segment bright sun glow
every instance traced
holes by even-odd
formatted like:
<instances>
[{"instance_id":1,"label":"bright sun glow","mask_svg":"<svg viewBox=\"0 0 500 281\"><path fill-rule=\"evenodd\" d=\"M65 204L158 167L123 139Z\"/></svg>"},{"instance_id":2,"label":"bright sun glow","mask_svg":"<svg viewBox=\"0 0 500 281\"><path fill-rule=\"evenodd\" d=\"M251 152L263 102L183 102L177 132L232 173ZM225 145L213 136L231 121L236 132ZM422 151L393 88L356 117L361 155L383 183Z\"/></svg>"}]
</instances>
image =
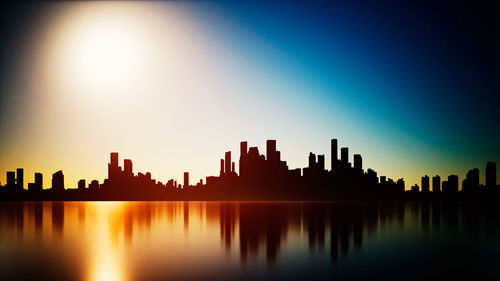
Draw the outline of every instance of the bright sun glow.
<instances>
[{"instance_id":1,"label":"bright sun glow","mask_svg":"<svg viewBox=\"0 0 500 281\"><path fill-rule=\"evenodd\" d=\"M102 96L111 95L122 95L126 93L127 85L139 76L143 70L143 66L148 64L145 60L148 52L147 46L151 44L147 29L144 25L145 17L138 13L129 13L133 6L125 5L119 5L109 6L109 2L90 6L79 9L67 17L68 23L61 25L65 27L57 35L57 47L53 50L59 62L59 72L71 89L78 89L86 95Z\"/></svg>"},{"instance_id":2,"label":"bright sun glow","mask_svg":"<svg viewBox=\"0 0 500 281\"><path fill-rule=\"evenodd\" d=\"M133 72L134 66L134 60L137 58L134 40L123 31L118 24L114 25L112 23L108 25L103 24L99 26L95 23L91 23L81 28L84 29L78 32L79 36L69 47L73 54L72 66L77 71L76 75L78 75L89 83L104 86L109 83L113 84L128 78Z\"/></svg>"}]
</instances>

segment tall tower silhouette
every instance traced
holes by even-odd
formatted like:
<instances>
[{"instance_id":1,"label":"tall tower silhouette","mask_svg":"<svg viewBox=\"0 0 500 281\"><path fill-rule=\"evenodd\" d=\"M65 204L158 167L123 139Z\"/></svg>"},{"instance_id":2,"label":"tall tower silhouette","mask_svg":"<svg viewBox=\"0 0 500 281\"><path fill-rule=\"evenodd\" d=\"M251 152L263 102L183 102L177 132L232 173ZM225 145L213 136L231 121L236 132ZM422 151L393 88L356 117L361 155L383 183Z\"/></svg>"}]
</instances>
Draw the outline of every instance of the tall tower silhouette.
<instances>
[{"instance_id":1,"label":"tall tower silhouette","mask_svg":"<svg viewBox=\"0 0 500 281\"><path fill-rule=\"evenodd\" d=\"M12 190L12 189L16 188L16 175L14 171L8 171L6 174L7 179L6 186L7 187Z\"/></svg>"},{"instance_id":2,"label":"tall tower silhouette","mask_svg":"<svg viewBox=\"0 0 500 281\"><path fill-rule=\"evenodd\" d=\"M435 192L440 192L441 190L441 180L439 175L437 175L432 178L432 191Z\"/></svg>"},{"instance_id":3,"label":"tall tower silhouette","mask_svg":"<svg viewBox=\"0 0 500 281\"><path fill-rule=\"evenodd\" d=\"M331 170L333 170L336 168L335 165L338 159L338 143L337 139L331 139Z\"/></svg>"},{"instance_id":4,"label":"tall tower silhouette","mask_svg":"<svg viewBox=\"0 0 500 281\"><path fill-rule=\"evenodd\" d=\"M448 192L451 193L457 193L458 191L458 186L459 180L458 175L451 175L449 176L448 177Z\"/></svg>"},{"instance_id":5,"label":"tall tower silhouette","mask_svg":"<svg viewBox=\"0 0 500 281\"><path fill-rule=\"evenodd\" d=\"M64 186L64 175L62 171L60 170L53 174L52 179L52 189L56 191L64 191L65 187Z\"/></svg>"},{"instance_id":6,"label":"tall tower silhouette","mask_svg":"<svg viewBox=\"0 0 500 281\"><path fill-rule=\"evenodd\" d=\"M40 173L35 173L35 184L37 189L41 190L43 187L43 175Z\"/></svg>"},{"instance_id":7,"label":"tall tower silhouette","mask_svg":"<svg viewBox=\"0 0 500 281\"><path fill-rule=\"evenodd\" d=\"M189 172L184 172L184 188L190 187L189 186Z\"/></svg>"},{"instance_id":8,"label":"tall tower silhouette","mask_svg":"<svg viewBox=\"0 0 500 281\"><path fill-rule=\"evenodd\" d=\"M362 171L362 158L360 154L354 154L353 159L354 157L354 169L358 171Z\"/></svg>"},{"instance_id":9,"label":"tall tower silhouette","mask_svg":"<svg viewBox=\"0 0 500 281\"><path fill-rule=\"evenodd\" d=\"M242 176L244 175L244 171L246 167L246 163L248 151L248 144L246 141L242 141L241 143L240 141L240 150L239 169L239 175Z\"/></svg>"},{"instance_id":10,"label":"tall tower silhouette","mask_svg":"<svg viewBox=\"0 0 500 281\"><path fill-rule=\"evenodd\" d=\"M225 173L229 174L231 170L231 151L227 151L229 152L225 152Z\"/></svg>"},{"instance_id":11,"label":"tall tower silhouette","mask_svg":"<svg viewBox=\"0 0 500 281\"><path fill-rule=\"evenodd\" d=\"M318 166L320 170L324 170L325 162L325 156L323 155L318 155Z\"/></svg>"},{"instance_id":12,"label":"tall tower silhouette","mask_svg":"<svg viewBox=\"0 0 500 281\"><path fill-rule=\"evenodd\" d=\"M24 170L23 168L19 168L15 171L17 171L16 185L18 190L23 190L24 188Z\"/></svg>"},{"instance_id":13,"label":"tall tower silhouette","mask_svg":"<svg viewBox=\"0 0 500 281\"><path fill-rule=\"evenodd\" d=\"M472 169L467 172L466 177L462 182L462 191L465 192L472 192L476 191L479 186L479 169L475 168L476 169Z\"/></svg>"},{"instance_id":14,"label":"tall tower silhouette","mask_svg":"<svg viewBox=\"0 0 500 281\"><path fill-rule=\"evenodd\" d=\"M343 166L347 166L349 161L348 160L348 148L346 147L342 147L341 150L341 164L342 162Z\"/></svg>"},{"instance_id":15,"label":"tall tower silhouette","mask_svg":"<svg viewBox=\"0 0 500 281\"><path fill-rule=\"evenodd\" d=\"M240 142L240 157L244 157L248 154L247 153L248 148L247 150L248 145L247 141L244 141Z\"/></svg>"},{"instance_id":16,"label":"tall tower silhouette","mask_svg":"<svg viewBox=\"0 0 500 281\"><path fill-rule=\"evenodd\" d=\"M110 155L110 164L113 166L118 166L119 156L118 152L111 152Z\"/></svg>"},{"instance_id":17,"label":"tall tower silhouette","mask_svg":"<svg viewBox=\"0 0 500 281\"><path fill-rule=\"evenodd\" d=\"M266 143L266 159L269 161L275 161L276 151L276 140L267 140Z\"/></svg>"},{"instance_id":18,"label":"tall tower silhouette","mask_svg":"<svg viewBox=\"0 0 500 281\"><path fill-rule=\"evenodd\" d=\"M430 184L429 181L429 176L426 175L421 178L421 188L422 192L429 192L429 187L430 189L429 184Z\"/></svg>"},{"instance_id":19,"label":"tall tower silhouette","mask_svg":"<svg viewBox=\"0 0 500 281\"><path fill-rule=\"evenodd\" d=\"M124 162L124 172L128 175L132 175L133 173L133 165L131 160L129 159L125 159Z\"/></svg>"},{"instance_id":20,"label":"tall tower silhouette","mask_svg":"<svg viewBox=\"0 0 500 281\"><path fill-rule=\"evenodd\" d=\"M310 152L309 154L308 161L309 165L308 167L312 168L316 166L316 155L314 153Z\"/></svg>"},{"instance_id":21,"label":"tall tower silhouette","mask_svg":"<svg viewBox=\"0 0 500 281\"><path fill-rule=\"evenodd\" d=\"M119 159L119 155L117 152L114 152L110 153L110 163L108 163L108 179L111 181L113 181L117 179L118 178L121 171L121 168L120 168L118 163Z\"/></svg>"}]
</instances>

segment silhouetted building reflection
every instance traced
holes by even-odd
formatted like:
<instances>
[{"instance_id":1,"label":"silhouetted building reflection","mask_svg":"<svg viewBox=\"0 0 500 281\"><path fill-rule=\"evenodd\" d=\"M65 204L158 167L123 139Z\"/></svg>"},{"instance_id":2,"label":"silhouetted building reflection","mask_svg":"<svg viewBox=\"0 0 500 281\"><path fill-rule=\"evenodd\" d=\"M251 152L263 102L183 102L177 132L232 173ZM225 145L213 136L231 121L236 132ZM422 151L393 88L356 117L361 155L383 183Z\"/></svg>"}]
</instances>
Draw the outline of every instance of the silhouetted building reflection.
<instances>
[{"instance_id":1,"label":"silhouetted building reflection","mask_svg":"<svg viewBox=\"0 0 500 281\"><path fill-rule=\"evenodd\" d=\"M55 234L62 234L64 225L64 202L52 202L52 207L51 211L52 219L52 226Z\"/></svg>"},{"instance_id":2,"label":"silhouetted building reflection","mask_svg":"<svg viewBox=\"0 0 500 281\"><path fill-rule=\"evenodd\" d=\"M479 244L490 252L500 233L498 221L500 209L494 202L481 202L429 201L425 202L389 203L322 203L280 202L271 203L165 202L89 203L77 202L35 202L29 203L9 202L0 205L0 223L3 233L13 231L17 240L33 234L34 241L55 244L54 249L60 249L60 242L76 241L79 246L71 247L70 251L85 251L89 243L100 245L108 239L112 249L120 252L140 248L146 260L148 255L163 259L159 264L178 265L178 261L198 255L198 251L215 251L214 259L218 259L217 250L224 251L222 256L229 266L253 267L265 256L264 266L276 271L290 260L289 254L308 261L299 266L322 262L323 270L316 271L314 279L328 280L331 272L337 273L352 266L358 258L365 263L365 255L384 258L394 252L397 259L406 259L402 254L415 251L415 247L429 247L433 256L414 256L411 261L430 260L428 264L440 261L436 268L457 262L448 252L440 252L443 243L420 245L420 238L451 241L455 239L461 248L456 250L474 254ZM156 273L161 275L146 279L159 280L168 279L172 267L164 266ZM220 239L220 247L191 247L216 242ZM67 266L72 261L58 260L56 269ZM41 264L46 264L46 260L36 256L35 260ZM137 261L129 266L150 266ZM36 280L53 279L40 274ZM374 248L385 252L378 255L373 253ZM220 237L214 236L212 230L220 231ZM185 247L165 246L187 243ZM71 229L76 221L78 230ZM389 269L397 271L391 262ZM85 217L87 212L95 214ZM406 268L412 265L400 264ZM323 259L331 260L331 265ZM80 232L82 236L73 237ZM200 256L206 258L206 252ZM464 259L459 254L457 259ZM174 264L170 258L174 256Z\"/></svg>"},{"instance_id":3,"label":"silhouetted building reflection","mask_svg":"<svg viewBox=\"0 0 500 281\"><path fill-rule=\"evenodd\" d=\"M34 213L33 218L34 216L35 233L38 235L40 235L42 231L43 223L43 203L41 202L35 202L34 211Z\"/></svg>"},{"instance_id":4,"label":"silhouetted building reflection","mask_svg":"<svg viewBox=\"0 0 500 281\"><path fill-rule=\"evenodd\" d=\"M302 226L309 242L310 251L329 248L332 262L337 263L341 257L345 258L349 255L351 244L354 246L353 250L361 250L364 237L374 231L380 221L384 221L391 217L396 217L400 220L404 220L404 204L395 204L387 206L376 204L337 204L315 203L222 203L220 218L221 239L222 243L227 250L231 249L235 225L239 224L239 247L241 259L244 263L250 258L257 258L259 251L265 251L268 263L275 263L279 256L281 245L290 231L299 231ZM327 239L326 233L330 234Z\"/></svg>"}]
</instances>

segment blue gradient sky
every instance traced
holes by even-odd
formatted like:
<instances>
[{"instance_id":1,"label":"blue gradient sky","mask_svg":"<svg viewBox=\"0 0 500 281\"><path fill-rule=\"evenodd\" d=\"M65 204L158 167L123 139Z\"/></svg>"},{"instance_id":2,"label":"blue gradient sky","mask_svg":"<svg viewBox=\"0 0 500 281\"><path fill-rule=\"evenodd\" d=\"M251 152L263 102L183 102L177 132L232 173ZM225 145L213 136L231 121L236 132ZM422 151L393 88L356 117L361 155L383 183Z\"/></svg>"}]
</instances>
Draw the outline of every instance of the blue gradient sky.
<instances>
[{"instance_id":1,"label":"blue gradient sky","mask_svg":"<svg viewBox=\"0 0 500 281\"><path fill-rule=\"evenodd\" d=\"M494 32L499 30L483 10L451 3L438 3L434 5L396 3L334 2L314 2L310 3L257 2L221 3L202 19L209 23L208 32L267 71L277 73L288 83L303 92L291 98L299 101L295 106L310 104L319 111L302 116L320 131L327 131L337 122L347 124L355 134L366 138L363 146L372 144L392 148L393 152L403 154L418 167L448 165L462 171L468 165L482 166L485 159L498 160L500 153L500 136L498 111L500 107L499 98L498 53L494 48L499 45ZM340 138L352 132L334 133ZM342 120L336 120L335 116L342 116Z\"/></svg>"},{"instance_id":2,"label":"blue gradient sky","mask_svg":"<svg viewBox=\"0 0 500 281\"><path fill-rule=\"evenodd\" d=\"M193 92L193 105L183 101L177 105L196 107L180 125L158 128L147 132L151 138L162 139L157 130L174 131L190 141L175 140L170 143L180 153L162 160L150 160L158 151L167 150L160 141L152 143L150 151L136 148L142 143L119 144L119 137L94 151L94 155L85 157L88 165L102 165L100 174L90 168L82 177L104 178L107 152L117 150L140 163L137 169L151 172L158 179L181 178L182 171L188 170L197 178L217 173L217 160L225 150L233 150L236 155L239 140L247 140L264 150L265 139L274 138L291 168L305 166L309 150L329 157L329 138L338 138L341 146L350 146L351 152L363 154L364 165L396 179L403 176L407 181L407 188L425 174L446 176L455 172L462 180L466 170L477 167L481 169L481 182L484 182L485 161L500 161L500 141L499 118L500 98L498 22L488 6L473 7L453 2L441 2L430 5L393 2L366 3L362 1L330 2L207 1L201 2L154 3L173 7L196 32L193 43L209 56L220 74L237 84L231 93L214 94L208 89ZM14 122L23 128L23 122L13 120L20 109L12 105L12 100L20 100L13 89L23 75L13 73L12 68L28 55L17 50L26 46L43 16L37 15L27 3L13 8L16 13L5 16L2 25L2 61L9 62L2 65L1 130L6 133ZM15 157L13 149L25 149L15 139L26 135L11 134L0 143L1 181L5 181L5 170L28 165L29 157ZM64 166L71 176L68 185L76 185L78 169ZM201 97L214 101L211 108L197 107L197 100ZM11 24L30 17L23 29L11 29ZM86 146L75 144L66 148L79 151ZM216 126L212 130L204 129L205 123ZM55 13L53 3L45 14ZM207 159L198 159L201 149ZM218 112L222 115L216 118L199 116L215 116ZM206 143L194 141L198 138L205 139ZM53 153L65 154L63 149Z\"/></svg>"}]
</instances>

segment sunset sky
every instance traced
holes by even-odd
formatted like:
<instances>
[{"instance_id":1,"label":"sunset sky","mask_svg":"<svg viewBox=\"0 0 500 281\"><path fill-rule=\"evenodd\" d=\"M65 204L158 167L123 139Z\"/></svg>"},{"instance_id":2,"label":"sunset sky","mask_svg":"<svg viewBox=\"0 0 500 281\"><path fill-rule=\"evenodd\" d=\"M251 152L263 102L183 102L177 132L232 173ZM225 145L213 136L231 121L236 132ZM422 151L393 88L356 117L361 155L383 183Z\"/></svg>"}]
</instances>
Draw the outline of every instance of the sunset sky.
<instances>
[{"instance_id":1,"label":"sunset sky","mask_svg":"<svg viewBox=\"0 0 500 281\"><path fill-rule=\"evenodd\" d=\"M135 172L151 172L153 178L165 182L171 178L181 180L183 171L190 172L191 184L210 175L218 175L220 159L226 151L233 150L233 161L239 157L239 141L246 140L265 154L265 139L277 139L277 148L291 169L306 167L308 152L326 155L326 168L330 168L330 138L337 138L340 146L349 146L350 162L354 152L363 155L363 166L395 179L405 178L407 189L423 176L458 174L461 182L468 169L479 167L483 184L486 161L500 162L500 40L497 16L490 6L475 7L453 2L428 7L395 2L388 5L370 4L353 1L347 3L242 1L235 3L223 1L177 2L63 2L2 4L0 123L0 183L5 184L5 172L25 167L25 189L37 171L44 173L44 187L49 188L52 173L63 169L66 187L76 187L78 179L102 180L106 177L110 151L120 152L120 164L125 157L133 160Z\"/></svg>"}]
</instances>

